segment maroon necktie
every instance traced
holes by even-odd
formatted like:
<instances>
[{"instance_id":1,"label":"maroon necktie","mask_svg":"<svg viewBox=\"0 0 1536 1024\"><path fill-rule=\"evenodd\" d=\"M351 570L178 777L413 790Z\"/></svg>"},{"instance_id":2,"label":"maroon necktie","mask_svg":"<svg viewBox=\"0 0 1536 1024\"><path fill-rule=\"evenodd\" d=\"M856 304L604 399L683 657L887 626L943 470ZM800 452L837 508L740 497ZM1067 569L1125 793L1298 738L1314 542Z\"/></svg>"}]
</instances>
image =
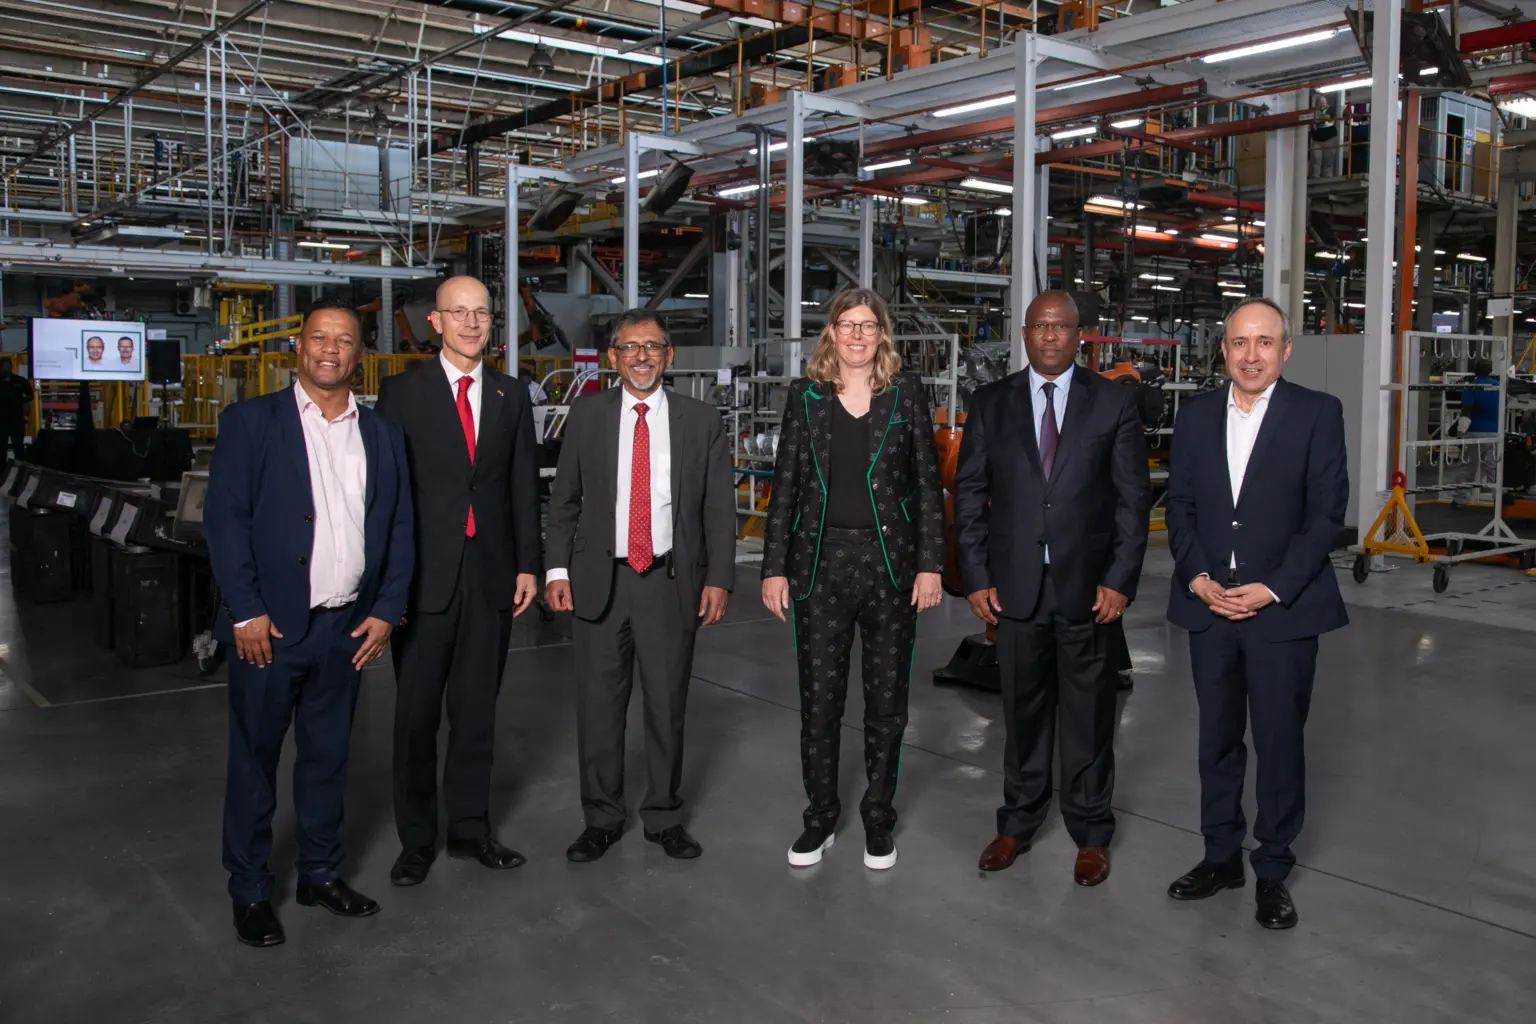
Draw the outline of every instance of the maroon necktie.
<instances>
[{"instance_id":1,"label":"maroon necktie","mask_svg":"<svg viewBox=\"0 0 1536 1024\"><path fill-rule=\"evenodd\" d=\"M473 467L476 450L476 442L473 415L468 399L468 390L474 379L467 375L461 377L457 383L457 409L464 435L470 462ZM476 532L472 504L468 513L465 531L465 537L474 537Z\"/></svg>"},{"instance_id":2,"label":"maroon necktie","mask_svg":"<svg viewBox=\"0 0 1536 1024\"><path fill-rule=\"evenodd\" d=\"M1054 392L1057 386L1053 382L1047 381L1042 385L1046 398L1046 405L1043 418L1038 447L1043 473L1046 479L1050 478L1059 440L1059 431L1054 406Z\"/></svg>"},{"instance_id":3,"label":"maroon necktie","mask_svg":"<svg viewBox=\"0 0 1536 1024\"><path fill-rule=\"evenodd\" d=\"M637 573L645 573L654 561L651 516L651 489L649 447L649 431L646 419L647 405L638 403L634 408L637 418L634 431L632 458L627 556L628 564Z\"/></svg>"}]
</instances>

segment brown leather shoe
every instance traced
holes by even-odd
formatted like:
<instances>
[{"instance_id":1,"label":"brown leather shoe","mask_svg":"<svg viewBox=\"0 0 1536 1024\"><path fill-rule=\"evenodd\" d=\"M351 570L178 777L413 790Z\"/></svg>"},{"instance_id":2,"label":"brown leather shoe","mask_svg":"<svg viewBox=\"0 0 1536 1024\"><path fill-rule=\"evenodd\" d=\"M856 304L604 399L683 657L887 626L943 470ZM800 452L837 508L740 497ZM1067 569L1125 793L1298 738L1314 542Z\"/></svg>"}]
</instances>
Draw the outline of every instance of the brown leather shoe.
<instances>
[{"instance_id":1,"label":"brown leather shoe","mask_svg":"<svg viewBox=\"0 0 1536 1024\"><path fill-rule=\"evenodd\" d=\"M1107 847L1088 847L1079 850L1074 867L1074 881L1081 886L1095 886L1106 880L1110 872L1110 866Z\"/></svg>"},{"instance_id":2,"label":"brown leather shoe","mask_svg":"<svg viewBox=\"0 0 1536 1024\"><path fill-rule=\"evenodd\" d=\"M978 863L981 871L1001 871L1011 866L1020 852L1024 851L1029 844L1024 840L1004 835L999 835L984 850Z\"/></svg>"}]
</instances>

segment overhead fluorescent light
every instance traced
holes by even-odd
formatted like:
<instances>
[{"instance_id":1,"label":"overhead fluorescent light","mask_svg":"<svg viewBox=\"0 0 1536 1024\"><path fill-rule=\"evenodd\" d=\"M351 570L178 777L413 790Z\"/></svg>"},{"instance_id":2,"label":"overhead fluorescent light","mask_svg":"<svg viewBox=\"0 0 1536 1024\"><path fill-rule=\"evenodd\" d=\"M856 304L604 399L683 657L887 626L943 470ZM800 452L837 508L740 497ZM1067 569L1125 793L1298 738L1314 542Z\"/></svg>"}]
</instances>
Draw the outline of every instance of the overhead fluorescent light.
<instances>
[{"instance_id":1,"label":"overhead fluorescent light","mask_svg":"<svg viewBox=\"0 0 1536 1024\"><path fill-rule=\"evenodd\" d=\"M1368 87L1372 85L1373 79L1368 77L1319 87L1315 90L1320 93L1330 93L1351 91L1355 89Z\"/></svg>"},{"instance_id":2,"label":"overhead fluorescent light","mask_svg":"<svg viewBox=\"0 0 1536 1024\"><path fill-rule=\"evenodd\" d=\"M498 37L531 45L541 45L551 48L632 62L657 66L667 63L661 57L636 51L622 52L616 47L598 45L564 37L516 30L506 30L498 33ZM471 28L477 34L489 33L491 26L476 21Z\"/></svg>"},{"instance_id":3,"label":"overhead fluorescent light","mask_svg":"<svg viewBox=\"0 0 1536 1024\"><path fill-rule=\"evenodd\" d=\"M1240 291L1227 291L1225 290L1220 293L1225 297L1234 298L1244 298L1248 297L1246 292Z\"/></svg>"},{"instance_id":4,"label":"overhead fluorescent light","mask_svg":"<svg viewBox=\"0 0 1536 1024\"><path fill-rule=\"evenodd\" d=\"M685 293L683 297L689 299L706 299L710 297L706 294L698 293Z\"/></svg>"},{"instance_id":5,"label":"overhead fluorescent light","mask_svg":"<svg viewBox=\"0 0 1536 1024\"><path fill-rule=\"evenodd\" d=\"M939 109L933 112L933 116L938 117L958 116L964 114L1015 103L1015 94L1009 93L1004 95L951 107Z\"/></svg>"},{"instance_id":6,"label":"overhead fluorescent light","mask_svg":"<svg viewBox=\"0 0 1536 1024\"><path fill-rule=\"evenodd\" d=\"M1135 322L1149 322L1149 317L1143 316L1135 315L1137 316L1131 316L1130 319Z\"/></svg>"},{"instance_id":7,"label":"overhead fluorescent light","mask_svg":"<svg viewBox=\"0 0 1536 1024\"><path fill-rule=\"evenodd\" d=\"M1202 234L1198 237L1205 241L1220 243L1228 245L1235 245L1235 239L1215 234Z\"/></svg>"},{"instance_id":8,"label":"overhead fluorescent light","mask_svg":"<svg viewBox=\"0 0 1536 1024\"><path fill-rule=\"evenodd\" d=\"M727 197L750 193L756 191L761 187L760 183L745 184L747 185L736 186L726 189L721 190L715 193L718 197Z\"/></svg>"},{"instance_id":9,"label":"overhead fluorescent light","mask_svg":"<svg viewBox=\"0 0 1536 1024\"><path fill-rule=\"evenodd\" d=\"M865 171L872 172L911 165L912 162L910 158L903 158L869 165L862 168Z\"/></svg>"},{"instance_id":10,"label":"overhead fluorescent light","mask_svg":"<svg viewBox=\"0 0 1536 1024\"><path fill-rule=\"evenodd\" d=\"M1333 38L1339 30L1329 29L1215 53L1201 58L1206 63L1215 63L1257 55L1325 41Z\"/></svg>"},{"instance_id":11,"label":"overhead fluorescent light","mask_svg":"<svg viewBox=\"0 0 1536 1024\"><path fill-rule=\"evenodd\" d=\"M1147 204L1126 201L1115 197L1103 195L1094 195L1086 202L1090 204L1123 209L1147 209Z\"/></svg>"},{"instance_id":12,"label":"overhead fluorescent light","mask_svg":"<svg viewBox=\"0 0 1536 1024\"><path fill-rule=\"evenodd\" d=\"M1232 215L1223 215L1223 221L1227 223L1233 223L1238 219Z\"/></svg>"},{"instance_id":13,"label":"overhead fluorescent light","mask_svg":"<svg viewBox=\"0 0 1536 1024\"><path fill-rule=\"evenodd\" d=\"M959 187L999 193L1008 194L1013 193L1013 186L1007 183L999 182L973 177L967 177L960 183Z\"/></svg>"},{"instance_id":14,"label":"overhead fluorescent light","mask_svg":"<svg viewBox=\"0 0 1536 1024\"><path fill-rule=\"evenodd\" d=\"M1169 292L1180 292L1184 289L1174 286L1158 284L1150 286L1154 290Z\"/></svg>"},{"instance_id":15,"label":"overhead fluorescent light","mask_svg":"<svg viewBox=\"0 0 1536 1024\"><path fill-rule=\"evenodd\" d=\"M1125 129L1138 128L1143 126L1145 122L1144 118L1138 117L1130 119L1112 122L1110 126L1116 129Z\"/></svg>"},{"instance_id":16,"label":"overhead fluorescent light","mask_svg":"<svg viewBox=\"0 0 1536 1024\"><path fill-rule=\"evenodd\" d=\"M1170 236L1177 236L1179 233L1179 229L1171 228L1166 228L1162 230L1162 234L1163 233Z\"/></svg>"},{"instance_id":17,"label":"overhead fluorescent light","mask_svg":"<svg viewBox=\"0 0 1536 1024\"><path fill-rule=\"evenodd\" d=\"M1143 273L1138 276L1142 280L1167 282L1175 280L1175 275L1160 275L1148 273Z\"/></svg>"},{"instance_id":18,"label":"overhead fluorescent light","mask_svg":"<svg viewBox=\"0 0 1536 1024\"><path fill-rule=\"evenodd\" d=\"M802 300L801 303L802 306L819 306L820 302L813 300Z\"/></svg>"},{"instance_id":19,"label":"overhead fluorescent light","mask_svg":"<svg viewBox=\"0 0 1536 1024\"><path fill-rule=\"evenodd\" d=\"M1487 262L1487 258L1464 252L1457 254L1456 259L1466 261L1481 263Z\"/></svg>"},{"instance_id":20,"label":"overhead fluorescent light","mask_svg":"<svg viewBox=\"0 0 1536 1024\"><path fill-rule=\"evenodd\" d=\"M1418 73L1420 77L1427 77L1438 74L1440 70L1438 67L1427 67L1422 69Z\"/></svg>"},{"instance_id":21,"label":"overhead fluorescent light","mask_svg":"<svg viewBox=\"0 0 1536 1024\"><path fill-rule=\"evenodd\" d=\"M1330 251L1319 250L1314 253L1314 257L1322 259L1340 259L1341 254ZM1342 257L1347 259L1347 254Z\"/></svg>"},{"instance_id":22,"label":"overhead fluorescent light","mask_svg":"<svg viewBox=\"0 0 1536 1024\"><path fill-rule=\"evenodd\" d=\"M1122 77L1116 73L1089 79L1053 86L1050 91L1064 91L1103 83L1115 80Z\"/></svg>"},{"instance_id":23,"label":"overhead fluorescent light","mask_svg":"<svg viewBox=\"0 0 1536 1024\"><path fill-rule=\"evenodd\" d=\"M1078 127L1053 133L1049 136L1053 140L1062 140L1074 138L1090 136L1097 133L1097 128L1094 126Z\"/></svg>"},{"instance_id":24,"label":"overhead fluorescent light","mask_svg":"<svg viewBox=\"0 0 1536 1024\"><path fill-rule=\"evenodd\" d=\"M1251 222L1252 226L1255 227L1261 228L1265 227L1265 221L1261 220L1256 220Z\"/></svg>"},{"instance_id":25,"label":"overhead fluorescent light","mask_svg":"<svg viewBox=\"0 0 1536 1024\"><path fill-rule=\"evenodd\" d=\"M1359 309L1365 310L1366 306L1364 303L1344 302L1341 305L1348 308Z\"/></svg>"},{"instance_id":26,"label":"overhead fluorescent light","mask_svg":"<svg viewBox=\"0 0 1536 1024\"><path fill-rule=\"evenodd\" d=\"M900 202L907 205L927 205L933 201L925 197L913 196L901 196Z\"/></svg>"},{"instance_id":27,"label":"overhead fluorescent light","mask_svg":"<svg viewBox=\"0 0 1536 1024\"><path fill-rule=\"evenodd\" d=\"M297 247L304 248L332 250L347 250L353 247L350 243L341 243L321 241L304 240L296 243Z\"/></svg>"},{"instance_id":28,"label":"overhead fluorescent light","mask_svg":"<svg viewBox=\"0 0 1536 1024\"><path fill-rule=\"evenodd\" d=\"M769 144L768 149L770 153L787 149L788 145L787 141L774 142ZM751 155L757 155L758 151L758 147L752 147L749 151Z\"/></svg>"},{"instance_id":29,"label":"overhead fluorescent light","mask_svg":"<svg viewBox=\"0 0 1536 1024\"><path fill-rule=\"evenodd\" d=\"M646 179L657 175L661 173L661 168L657 168L640 172L636 175L637 181ZM616 185L623 185L626 181L625 175L610 179L610 183Z\"/></svg>"},{"instance_id":30,"label":"overhead fluorescent light","mask_svg":"<svg viewBox=\"0 0 1536 1024\"><path fill-rule=\"evenodd\" d=\"M1011 216L1013 212L1011 207L1001 206L995 208L992 212L997 215L1002 216Z\"/></svg>"}]
</instances>

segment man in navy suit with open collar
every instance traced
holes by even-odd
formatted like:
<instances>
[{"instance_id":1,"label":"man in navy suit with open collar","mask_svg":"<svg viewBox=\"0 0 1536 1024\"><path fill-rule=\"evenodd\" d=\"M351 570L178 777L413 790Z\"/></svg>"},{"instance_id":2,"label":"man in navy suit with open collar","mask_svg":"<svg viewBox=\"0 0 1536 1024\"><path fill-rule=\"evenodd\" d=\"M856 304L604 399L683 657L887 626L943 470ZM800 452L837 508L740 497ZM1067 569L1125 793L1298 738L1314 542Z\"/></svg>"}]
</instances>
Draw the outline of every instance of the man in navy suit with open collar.
<instances>
[{"instance_id":1,"label":"man in navy suit with open collar","mask_svg":"<svg viewBox=\"0 0 1536 1024\"><path fill-rule=\"evenodd\" d=\"M1227 318L1223 348L1230 385L1184 402L1173 434L1166 520L1175 566L1168 620L1190 631L1191 664L1199 707L1199 759L1204 860L1168 889L1175 900L1203 899L1245 883L1241 852L1247 829L1241 805L1247 756L1243 735L1250 724L1258 761L1253 866L1258 882L1256 920L1267 929L1291 928L1299 920L1285 881L1296 860L1291 848L1302 827L1305 803L1303 728L1308 714L1320 634L1347 625L1348 618L1329 557L1342 529L1349 489L1342 406L1337 398L1284 381L1280 374L1292 348L1284 311L1266 298L1241 301Z\"/></svg>"},{"instance_id":2,"label":"man in navy suit with open collar","mask_svg":"<svg viewBox=\"0 0 1536 1024\"><path fill-rule=\"evenodd\" d=\"M298 853L297 901L352 918L376 914L379 904L350 888L340 876L342 811L350 735L362 668L380 654L404 612L414 564L411 503L401 429L357 404L349 388L363 348L356 310L338 301L325 299L307 313L295 350L298 381L293 388L236 403L222 413L204 508L204 525L212 566L223 600L214 633L238 655L229 666L229 748L222 847L239 942L258 947L280 944L285 936L269 900L274 877L268 868L279 757L290 722L294 724L297 750L293 771Z\"/></svg>"}]
</instances>

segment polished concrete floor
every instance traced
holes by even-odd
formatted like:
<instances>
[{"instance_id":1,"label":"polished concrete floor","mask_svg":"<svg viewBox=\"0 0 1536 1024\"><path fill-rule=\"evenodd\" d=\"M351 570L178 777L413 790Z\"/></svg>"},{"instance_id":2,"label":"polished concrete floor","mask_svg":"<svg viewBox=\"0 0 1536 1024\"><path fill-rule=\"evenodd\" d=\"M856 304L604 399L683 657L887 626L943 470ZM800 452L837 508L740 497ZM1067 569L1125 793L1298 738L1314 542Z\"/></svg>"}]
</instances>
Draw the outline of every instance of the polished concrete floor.
<instances>
[{"instance_id":1,"label":"polished concrete floor","mask_svg":"<svg viewBox=\"0 0 1536 1024\"><path fill-rule=\"evenodd\" d=\"M396 849L388 798L390 668L367 671L355 730L346 831L349 879L384 905L378 917L349 921L292 903L292 812L280 804L276 858L288 944L258 951L234 943L218 855L225 738L225 692L191 668L127 673L83 638L82 605L17 608L0 589L0 1022L30 1022L668 1022L1314 1022L1536 1021L1536 637L1536 582L1510 569L1464 567L1438 598L1424 569L1404 568L1347 588L1354 625L1325 639L1309 738L1310 812L1292 882L1303 923L1291 933L1265 933L1252 921L1252 887L1191 906L1167 900L1165 885L1200 857L1193 698L1184 637L1161 620L1168 556L1156 548L1128 624L1137 680L1121 711L1114 875L1094 891L1071 884L1072 844L1056 822L1009 872L984 876L974 866L992 831L1003 736L994 695L934 687L928 676L975 627L956 600L922 621L900 792L899 865L883 875L863 869L855 814L820 867L794 871L783 855L799 829L798 722L789 629L763 613L747 567L728 621L701 634L689 710L688 821L707 851L700 861L670 862L635 829L600 863L572 866L562 852L579 830L569 650L561 623L520 625L501 698L493 808L500 837L530 858L510 874L441 859L422 887L392 890L385 877ZM859 699L851 697L844 751L858 751ZM858 766L844 757L845 807L858 802ZM630 777L643 777L632 743Z\"/></svg>"}]
</instances>

